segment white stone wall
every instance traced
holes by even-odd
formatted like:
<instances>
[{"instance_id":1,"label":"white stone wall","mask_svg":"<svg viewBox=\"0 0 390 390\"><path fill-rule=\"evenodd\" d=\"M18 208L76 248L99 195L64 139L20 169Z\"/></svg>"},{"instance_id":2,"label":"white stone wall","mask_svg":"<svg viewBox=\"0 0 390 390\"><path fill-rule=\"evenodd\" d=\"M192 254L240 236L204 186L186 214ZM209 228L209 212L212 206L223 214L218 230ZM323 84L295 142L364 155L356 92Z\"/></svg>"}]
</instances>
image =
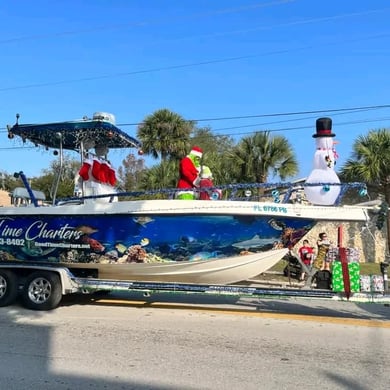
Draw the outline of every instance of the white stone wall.
<instances>
[{"instance_id":1,"label":"white stone wall","mask_svg":"<svg viewBox=\"0 0 390 390\"><path fill-rule=\"evenodd\" d=\"M385 225L382 230L378 230L375 225L375 215L368 224L358 222L342 223L318 223L304 238L309 240L310 245L316 248L316 243L319 233L326 232L330 240L337 246L338 240L338 228L341 227L342 231L342 247L352 247L358 249L360 254L360 262L373 262L378 263L385 260L387 234ZM300 241L295 248L299 248L302 244Z\"/></svg>"}]
</instances>

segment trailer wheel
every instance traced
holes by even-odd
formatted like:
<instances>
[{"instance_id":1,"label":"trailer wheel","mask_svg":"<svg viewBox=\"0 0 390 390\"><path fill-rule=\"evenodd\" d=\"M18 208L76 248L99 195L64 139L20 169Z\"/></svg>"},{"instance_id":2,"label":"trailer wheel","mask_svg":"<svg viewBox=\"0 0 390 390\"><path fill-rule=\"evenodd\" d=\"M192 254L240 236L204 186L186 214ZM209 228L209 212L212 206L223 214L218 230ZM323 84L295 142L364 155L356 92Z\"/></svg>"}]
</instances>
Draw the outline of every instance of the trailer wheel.
<instances>
[{"instance_id":1,"label":"trailer wheel","mask_svg":"<svg viewBox=\"0 0 390 390\"><path fill-rule=\"evenodd\" d=\"M16 275L12 271L4 269L0 269L0 308L12 304L16 300L18 293L18 279Z\"/></svg>"},{"instance_id":2,"label":"trailer wheel","mask_svg":"<svg viewBox=\"0 0 390 390\"><path fill-rule=\"evenodd\" d=\"M62 298L62 291L60 279L56 273L45 271L36 271L29 276L25 282L22 294L22 300L25 307L34 310L52 310L58 306Z\"/></svg>"}]
</instances>

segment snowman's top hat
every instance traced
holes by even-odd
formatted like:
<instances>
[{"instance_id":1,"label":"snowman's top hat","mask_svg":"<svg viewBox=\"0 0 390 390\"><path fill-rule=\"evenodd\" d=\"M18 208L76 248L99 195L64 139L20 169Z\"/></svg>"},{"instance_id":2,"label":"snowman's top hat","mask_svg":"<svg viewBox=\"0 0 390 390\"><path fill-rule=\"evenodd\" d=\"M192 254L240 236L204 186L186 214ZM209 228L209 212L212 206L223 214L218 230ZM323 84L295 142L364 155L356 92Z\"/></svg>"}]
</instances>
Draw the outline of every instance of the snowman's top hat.
<instances>
[{"instance_id":1,"label":"snowman's top hat","mask_svg":"<svg viewBox=\"0 0 390 390\"><path fill-rule=\"evenodd\" d=\"M313 135L314 138L323 137L334 137L335 135L332 131L332 122L331 118L323 117L325 118L320 118L316 120L316 134Z\"/></svg>"}]
</instances>

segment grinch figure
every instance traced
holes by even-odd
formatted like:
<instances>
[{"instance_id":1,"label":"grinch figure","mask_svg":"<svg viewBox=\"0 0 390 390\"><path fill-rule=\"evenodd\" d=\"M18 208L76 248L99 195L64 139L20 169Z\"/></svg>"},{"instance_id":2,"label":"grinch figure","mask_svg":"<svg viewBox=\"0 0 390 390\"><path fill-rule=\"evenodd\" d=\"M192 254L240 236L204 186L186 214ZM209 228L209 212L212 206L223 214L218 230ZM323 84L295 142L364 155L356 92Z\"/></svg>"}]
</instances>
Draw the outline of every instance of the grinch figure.
<instances>
[{"instance_id":1,"label":"grinch figure","mask_svg":"<svg viewBox=\"0 0 390 390\"><path fill-rule=\"evenodd\" d=\"M200 173L201 164L200 164L203 153L202 149L195 145L191 150L189 154L183 158L180 162L179 171L179 180L177 186L178 189L180 189L177 194L177 199L190 200L196 199L196 196L194 190L199 187L200 181L199 173Z\"/></svg>"}]
</instances>

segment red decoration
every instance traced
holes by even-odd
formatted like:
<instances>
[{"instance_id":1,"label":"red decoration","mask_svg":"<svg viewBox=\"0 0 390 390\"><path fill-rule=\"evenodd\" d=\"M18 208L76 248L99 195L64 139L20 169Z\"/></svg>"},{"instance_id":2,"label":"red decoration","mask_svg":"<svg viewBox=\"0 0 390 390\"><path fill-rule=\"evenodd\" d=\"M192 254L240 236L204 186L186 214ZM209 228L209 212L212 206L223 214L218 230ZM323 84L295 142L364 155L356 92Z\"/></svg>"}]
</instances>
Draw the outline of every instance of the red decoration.
<instances>
[{"instance_id":1,"label":"red decoration","mask_svg":"<svg viewBox=\"0 0 390 390\"><path fill-rule=\"evenodd\" d=\"M108 182L111 186L115 186L115 185L117 181L116 177L116 173L115 169L110 166L108 172Z\"/></svg>"},{"instance_id":2,"label":"red decoration","mask_svg":"<svg viewBox=\"0 0 390 390\"><path fill-rule=\"evenodd\" d=\"M109 165L107 162L103 161L102 160L100 167L99 176L99 180L100 182L105 184L109 182L108 178L109 172Z\"/></svg>"},{"instance_id":3,"label":"red decoration","mask_svg":"<svg viewBox=\"0 0 390 390\"><path fill-rule=\"evenodd\" d=\"M83 164L79 171L79 174L82 179L86 181L87 180L89 179L89 171L91 167L91 161L89 160L84 160Z\"/></svg>"},{"instance_id":4,"label":"red decoration","mask_svg":"<svg viewBox=\"0 0 390 390\"><path fill-rule=\"evenodd\" d=\"M96 158L93 159L92 168L92 174L95 180L100 181L100 175L101 165L100 161Z\"/></svg>"}]
</instances>

